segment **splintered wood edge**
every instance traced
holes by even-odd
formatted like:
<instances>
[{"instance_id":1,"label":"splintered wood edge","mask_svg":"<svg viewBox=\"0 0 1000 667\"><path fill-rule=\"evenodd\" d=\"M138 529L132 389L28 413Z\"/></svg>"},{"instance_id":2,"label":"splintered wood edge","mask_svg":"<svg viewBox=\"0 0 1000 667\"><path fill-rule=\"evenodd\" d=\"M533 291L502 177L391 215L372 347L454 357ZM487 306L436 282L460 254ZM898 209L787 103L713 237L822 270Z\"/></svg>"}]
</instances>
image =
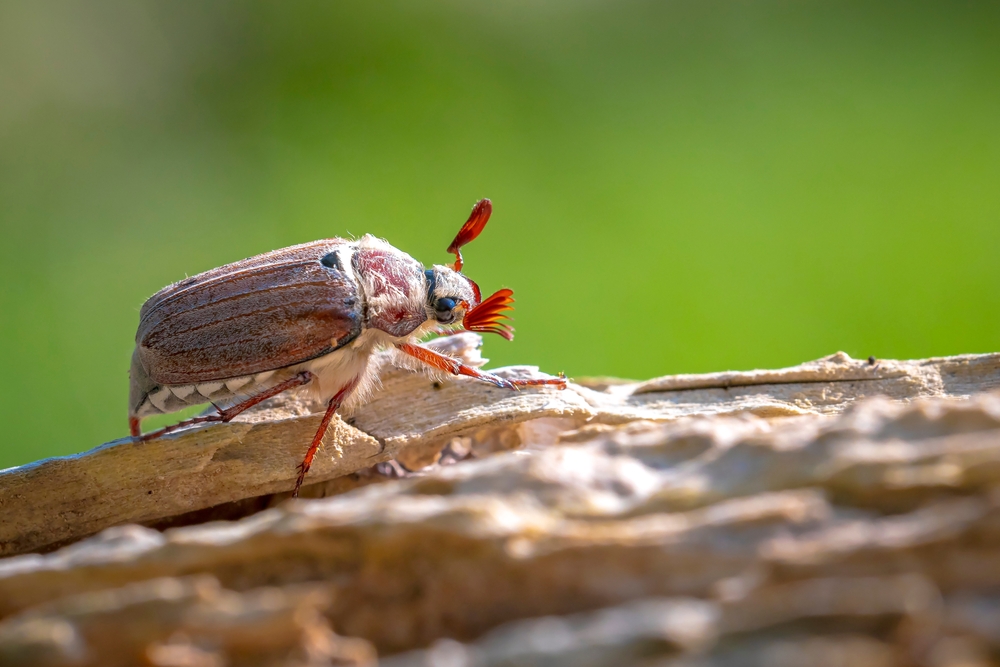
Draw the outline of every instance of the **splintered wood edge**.
<instances>
[{"instance_id":1,"label":"splintered wood edge","mask_svg":"<svg viewBox=\"0 0 1000 667\"><path fill-rule=\"evenodd\" d=\"M1000 353L964 355L905 361L881 359L855 360L842 351L823 358L787 368L770 370L732 371L703 374L685 374L660 377L637 383L612 386L611 390L621 394L634 394L747 386L839 382L857 382L887 380L908 377L924 379L929 385L941 385L943 392L958 395L1000 387Z\"/></svg>"},{"instance_id":2,"label":"splintered wood edge","mask_svg":"<svg viewBox=\"0 0 1000 667\"><path fill-rule=\"evenodd\" d=\"M707 399L694 390L684 406L656 398L657 393L754 385L766 393L770 384L776 397L798 384L876 379L881 392L902 399L923 395L961 395L1000 386L1000 353L911 361L860 362L842 353L789 369L686 376L669 376L631 385L611 385L602 393L571 384L567 390L532 388L512 393L466 378L445 378L391 369L382 375L383 388L344 421L338 417L332 424L307 479L312 485L366 469L409 448L421 448L489 426L501 427L554 416L584 422L620 423L640 419L669 420L694 414L714 414L743 411L758 414L761 401ZM290 491L304 450L322 417L294 397L268 403L244 420L187 430L141 444L124 439L107 443L82 454L45 460L0 472L0 557L50 548L123 523L151 523L227 503ZM450 352L478 365L479 336L468 334L445 340ZM776 415L809 413L787 400L777 398L766 406ZM532 366L496 370L509 376L540 377ZM850 402L841 400L833 407L839 411Z\"/></svg>"}]
</instances>

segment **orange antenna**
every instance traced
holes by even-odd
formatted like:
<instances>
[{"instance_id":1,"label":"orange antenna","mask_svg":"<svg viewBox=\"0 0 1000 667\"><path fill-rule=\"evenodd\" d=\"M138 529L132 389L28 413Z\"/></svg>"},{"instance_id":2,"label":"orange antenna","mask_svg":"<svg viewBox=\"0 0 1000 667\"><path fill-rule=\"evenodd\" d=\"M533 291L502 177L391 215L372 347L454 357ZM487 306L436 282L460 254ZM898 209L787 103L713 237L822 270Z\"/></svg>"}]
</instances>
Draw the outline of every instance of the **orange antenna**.
<instances>
[{"instance_id":1,"label":"orange antenna","mask_svg":"<svg viewBox=\"0 0 1000 667\"><path fill-rule=\"evenodd\" d=\"M511 320L504 312L513 309L512 303L514 302L512 290L504 288L498 291L467 312L463 320L463 327L470 331L488 332L495 333L509 340L513 339L514 328L501 320Z\"/></svg>"},{"instance_id":2,"label":"orange antenna","mask_svg":"<svg viewBox=\"0 0 1000 667\"><path fill-rule=\"evenodd\" d=\"M454 270L460 272L464 264L461 252L461 248L475 239L482 232L492 213L492 203L487 197L476 203L469 217L447 249L447 252L455 254L456 260L453 266Z\"/></svg>"}]
</instances>

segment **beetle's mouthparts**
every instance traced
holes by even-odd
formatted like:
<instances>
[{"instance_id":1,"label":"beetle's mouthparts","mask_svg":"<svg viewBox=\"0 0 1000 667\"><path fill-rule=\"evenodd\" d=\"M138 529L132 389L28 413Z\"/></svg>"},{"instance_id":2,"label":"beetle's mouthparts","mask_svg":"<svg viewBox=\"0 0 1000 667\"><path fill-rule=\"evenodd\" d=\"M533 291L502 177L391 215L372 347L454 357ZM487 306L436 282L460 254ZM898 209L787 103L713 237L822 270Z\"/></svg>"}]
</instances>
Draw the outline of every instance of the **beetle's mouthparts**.
<instances>
[{"instance_id":1,"label":"beetle's mouthparts","mask_svg":"<svg viewBox=\"0 0 1000 667\"><path fill-rule=\"evenodd\" d=\"M502 320L512 319L503 312L513 310L513 291L509 289L501 289L484 300L477 306L467 312L463 320L463 325L465 329L472 331L496 333L508 340L512 340L514 335L514 328Z\"/></svg>"}]
</instances>

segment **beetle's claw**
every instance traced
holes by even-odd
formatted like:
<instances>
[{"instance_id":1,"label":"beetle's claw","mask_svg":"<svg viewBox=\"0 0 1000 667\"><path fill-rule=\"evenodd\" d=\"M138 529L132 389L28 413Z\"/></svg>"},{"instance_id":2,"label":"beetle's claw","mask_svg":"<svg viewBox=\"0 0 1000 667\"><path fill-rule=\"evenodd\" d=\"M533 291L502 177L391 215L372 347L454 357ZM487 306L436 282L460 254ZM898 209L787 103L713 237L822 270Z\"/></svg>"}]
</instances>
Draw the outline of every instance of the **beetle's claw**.
<instances>
[{"instance_id":1,"label":"beetle's claw","mask_svg":"<svg viewBox=\"0 0 1000 667\"><path fill-rule=\"evenodd\" d=\"M295 485L292 492L292 497L297 498L299 494L300 489L304 482L305 477L308 471L303 462L297 468L298 473Z\"/></svg>"}]
</instances>

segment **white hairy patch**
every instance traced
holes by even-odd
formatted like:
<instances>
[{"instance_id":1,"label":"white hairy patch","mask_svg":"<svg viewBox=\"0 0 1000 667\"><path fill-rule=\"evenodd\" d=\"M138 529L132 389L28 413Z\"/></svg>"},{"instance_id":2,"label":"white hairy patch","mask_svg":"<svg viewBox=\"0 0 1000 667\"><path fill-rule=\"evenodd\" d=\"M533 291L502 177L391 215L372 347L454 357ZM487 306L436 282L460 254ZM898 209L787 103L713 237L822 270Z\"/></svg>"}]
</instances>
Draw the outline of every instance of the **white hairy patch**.
<instances>
[{"instance_id":1,"label":"white hairy patch","mask_svg":"<svg viewBox=\"0 0 1000 667\"><path fill-rule=\"evenodd\" d=\"M368 329L349 344L324 356L311 360L293 368L294 372L307 370L314 374L315 378L308 386L314 397L323 402L327 402L342 388L357 377L357 385L344 404L352 406L365 402L377 385L377 364L373 363L373 354L376 349L392 345L398 339L376 329Z\"/></svg>"},{"instance_id":2,"label":"white hairy patch","mask_svg":"<svg viewBox=\"0 0 1000 667\"><path fill-rule=\"evenodd\" d=\"M262 385L275 374L275 370L258 373L252 378L254 382L259 385Z\"/></svg>"}]
</instances>

